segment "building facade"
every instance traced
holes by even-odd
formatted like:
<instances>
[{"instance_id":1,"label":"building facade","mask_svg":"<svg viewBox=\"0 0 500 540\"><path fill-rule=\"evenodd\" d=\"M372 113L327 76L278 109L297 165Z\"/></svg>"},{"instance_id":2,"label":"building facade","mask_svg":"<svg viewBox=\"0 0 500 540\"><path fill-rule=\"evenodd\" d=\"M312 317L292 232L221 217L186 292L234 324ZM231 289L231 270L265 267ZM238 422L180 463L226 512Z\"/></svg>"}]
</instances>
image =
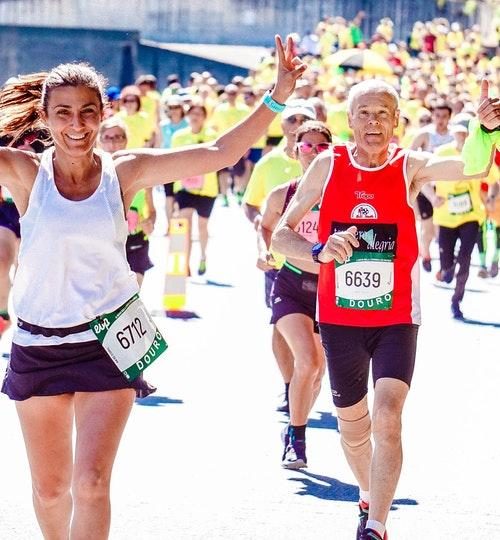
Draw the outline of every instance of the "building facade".
<instances>
[{"instance_id":1,"label":"building facade","mask_svg":"<svg viewBox=\"0 0 500 540\"><path fill-rule=\"evenodd\" d=\"M342 16L351 20L359 10L365 11L366 17L363 23L363 30L368 35L373 33L381 17L391 17L395 24L395 35L397 39L406 39L414 22L418 20L428 20L440 16L471 25L473 17L463 16L463 0L447 0L440 3L434 0L328 0L209 0L125 0L1 0L0 5L0 25L45 26L126 30L137 30L146 39L168 42L258 45L272 45L274 33L286 34L292 32L304 33L313 29L319 20L326 16Z\"/></svg>"}]
</instances>

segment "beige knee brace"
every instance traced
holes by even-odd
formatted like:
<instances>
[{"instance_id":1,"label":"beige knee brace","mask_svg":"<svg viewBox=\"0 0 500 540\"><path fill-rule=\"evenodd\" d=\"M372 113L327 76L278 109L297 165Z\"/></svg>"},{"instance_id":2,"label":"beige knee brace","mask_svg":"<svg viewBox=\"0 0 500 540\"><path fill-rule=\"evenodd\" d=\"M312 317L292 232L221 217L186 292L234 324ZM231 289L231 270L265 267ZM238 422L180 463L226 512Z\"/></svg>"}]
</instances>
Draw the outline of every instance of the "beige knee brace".
<instances>
[{"instance_id":1,"label":"beige knee brace","mask_svg":"<svg viewBox=\"0 0 500 540\"><path fill-rule=\"evenodd\" d=\"M354 456L359 456L365 453L370 447L371 425L371 419L368 411L366 415L359 419L351 421L344 420L338 417L338 421L341 438L341 443L345 453Z\"/></svg>"}]
</instances>

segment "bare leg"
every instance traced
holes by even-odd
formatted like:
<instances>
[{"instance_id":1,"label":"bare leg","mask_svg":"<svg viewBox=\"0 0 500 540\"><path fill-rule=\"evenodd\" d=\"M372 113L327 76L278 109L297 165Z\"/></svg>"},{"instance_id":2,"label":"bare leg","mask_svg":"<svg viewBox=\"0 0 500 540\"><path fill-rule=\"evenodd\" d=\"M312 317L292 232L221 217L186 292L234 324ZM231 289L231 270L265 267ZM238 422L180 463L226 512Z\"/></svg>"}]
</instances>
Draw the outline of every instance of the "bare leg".
<instances>
[{"instance_id":1,"label":"bare leg","mask_svg":"<svg viewBox=\"0 0 500 540\"><path fill-rule=\"evenodd\" d=\"M110 486L111 474L119 443L135 398L135 392L132 388L111 391L75 394L75 417L77 434L73 483L75 507L71 531L71 540L106 540L109 534L111 509L110 504Z\"/></svg>"},{"instance_id":2,"label":"bare leg","mask_svg":"<svg viewBox=\"0 0 500 540\"><path fill-rule=\"evenodd\" d=\"M175 198L172 196L166 196L165 206L167 221L167 232L170 222L170 221L174 215L174 204Z\"/></svg>"},{"instance_id":3,"label":"bare leg","mask_svg":"<svg viewBox=\"0 0 500 540\"><path fill-rule=\"evenodd\" d=\"M421 219L421 231L420 238L421 242L420 249L422 258L427 259L431 259L430 250L430 246L435 234L432 218L427 219Z\"/></svg>"},{"instance_id":4,"label":"bare leg","mask_svg":"<svg viewBox=\"0 0 500 540\"><path fill-rule=\"evenodd\" d=\"M370 481L370 500L369 519L385 523L389 512L400 475L402 466L401 417L404 404L409 388L407 384L399 380L387 378L383 378L376 381L372 425L374 441L374 449L372 461Z\"/></svg>"},{"instance_id":5,"label":"bare leg","mask_svg":"<svg viewBox=\"0 0 500 540\"><path fill-rule=\"evenodd\" d=\"M72 502L70 491L72 472L72 435L73 413L73 396L69 394L57 396L33 397L23 401L15 402L25 442L31 472L33 492L33 503L39 525L45 540L67 540L69 536Z\"/></svg>"},{"instance_id":6,"label":"bare leg","mask_svg":"<svg viewBox=\"0 0 500 540\"><path fill-rule=\"evenodd\" d=\"M136 278L140 289L142 286L142 285L144 278L144 274L141 274L136 272Z\"/></svg>"},{"instance_id":7,"label":"bare leg","mask_svg":"<svg viewBox=\"0 0 500 540\"><path fill-rule=\"evenodd\" d=\"M278 365L278 367L285 383L289 383L292 378L294 366L293 354L285 340L275 325L273 326L272 345L272 349Z\"/></svg>"},{"instance_id":8,"label":"bare leg","mask_svg":"<svg viewBox=\"0 0 500 540\"><path fill-rule=\"evenodd\" d=\"M229 172L225 171L219 171L218 173L219 191L225 201L227 201L227 194L231 176Z\"/></svg>"},{"instance_id":9,"label":"bare leg","mask_svg":"<svg viewBox=\"0 0 500 540\"><path fill-rule=\"evenodd\" d=\"M194 210L193 208L184 208L179 211L178 218L183 219L187 219L188 223L188 250L187 255L188 267L189 267L192 245L192 221Z\"/></svg>"},{"instance_id":10,"label":"bare leg","mask_svg":"<svg viewBox=\"0 0 500 540\"><path fill-rule=\"evenodd\" d=\"M309 409L311 411L321 390L321 386L325 371L326 366L326 362L324 350L321 341L319 334L314 334L314 338L316 347L316 351L317 357L322 358L322 364L321 368L317 373L315 380L313 382L313 392L311 398L311 403Z\"/></svg>"},{"instance_id":11,"label":"bare leg","mask_svg":"<svg viewBox=\"0 0 500 540\"><path fill-rule=\"evenodd\" d=\"M206 254L209 236L208 231L208 223L209 219L202 217L198 215L198 223L199 239L201 254L201 259L204 260L206 259Z\"/></svg>"},{"instance_id":12,"label":"bare leg","mask_svg":"<svg viewBox=\"0 0 500 540\"><path fill-rule=\"evenodd\" d=\"M242 175L234 177L234 189L239 198L239 204L241 204L241 199L246 189L253 167L253 163L249 160L245 158L244 167L244 171Z\"/></svg>"},{"instance_id":13,"label":"bare leg","mask_svg":"<svg viewBox=\"0 0 500 540\"><path fill-rule=\"evenodd\" d=\"M289 394L290 408L290 421L292 426L302 426L306 424L311 409L318 394L320 388L317 383L319 377L324 371L324 355L319 347L319 336L315 336L314 332L313 321L305 315L296 313L285 316L278 321L277 326L292 352L294 360L294 365Z\"/></svg>"}]
</instances>

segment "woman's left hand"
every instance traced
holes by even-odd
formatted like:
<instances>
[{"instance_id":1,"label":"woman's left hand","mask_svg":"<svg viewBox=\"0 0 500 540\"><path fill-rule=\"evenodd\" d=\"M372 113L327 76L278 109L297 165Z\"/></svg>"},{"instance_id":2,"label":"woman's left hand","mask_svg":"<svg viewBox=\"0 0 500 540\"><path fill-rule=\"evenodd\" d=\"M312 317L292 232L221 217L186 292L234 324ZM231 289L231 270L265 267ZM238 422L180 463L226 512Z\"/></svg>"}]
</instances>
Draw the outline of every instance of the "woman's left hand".
<instances>
[{"instance_id":1,"label":"woman's left hand","mask_svg":"<svg viewBox=\"0 0 500 540\"><path fill-rule=\"evenodd\" d=\"M285 103L289 96L293 93L297 79L299 79L308 67L299 58L293 55L294 44L291 35L287 36L285 48L281 36L275 35L276 49L276 53L278 61L277 70L277 80L274 88L272 92L272 97L279 103Z\"/></svg>"}]
</instances>

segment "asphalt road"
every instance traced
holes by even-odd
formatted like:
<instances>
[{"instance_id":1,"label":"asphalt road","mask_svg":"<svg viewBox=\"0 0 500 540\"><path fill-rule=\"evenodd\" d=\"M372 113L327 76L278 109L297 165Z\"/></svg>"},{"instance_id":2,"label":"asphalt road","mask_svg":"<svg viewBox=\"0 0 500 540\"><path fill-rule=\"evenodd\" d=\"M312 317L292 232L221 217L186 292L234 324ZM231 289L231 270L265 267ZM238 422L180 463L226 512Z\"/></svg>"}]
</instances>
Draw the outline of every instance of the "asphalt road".
<instances>
[{"instance_id":1,"label":"asphalt road","mask_svg":"<svg viewBox=\"0 0 500 540\"><path fill-rule=\"evenodd\" d=\"M281 449L280 432L286 417L274 411L282 386L270 349L269 313L263 304L263 277L255 267L255 247L253 231L234 202L229 209L217 205L211 227L207 279L193 278L188 285L188 307L200 317L187 321L163 318L161 304L166 248L164 221L160 219L150 245L155 268L148 272L142 295L169 343L167 357L147 369L147 378L158 386L157 393L136 404L125 433L114 470L112 540L352 540L355 535L358 491L342 454L326 377L308 426L308 468L303 472L285 471L280 466ZM463 308L467 321L458 323L449 316L450 289L436 286L431 274L422 275L422 300L424 323L420 332L416 372L404 415L404 466L388 525L391 540L500 539L500 514L497 502L500 464L497 407L499 403L500 360L497 346L500 334L500 279L483 281L476 277L477 268L473 268ZM2 474L0 484L0 540L29 540L41 538L31 506L29 469L13 404L2 394L0 404ZM0 351L8 351L10 335L6 334L0 343ZM0 359L0 377L7 362Z\"/></svg>"}]
</instances>

